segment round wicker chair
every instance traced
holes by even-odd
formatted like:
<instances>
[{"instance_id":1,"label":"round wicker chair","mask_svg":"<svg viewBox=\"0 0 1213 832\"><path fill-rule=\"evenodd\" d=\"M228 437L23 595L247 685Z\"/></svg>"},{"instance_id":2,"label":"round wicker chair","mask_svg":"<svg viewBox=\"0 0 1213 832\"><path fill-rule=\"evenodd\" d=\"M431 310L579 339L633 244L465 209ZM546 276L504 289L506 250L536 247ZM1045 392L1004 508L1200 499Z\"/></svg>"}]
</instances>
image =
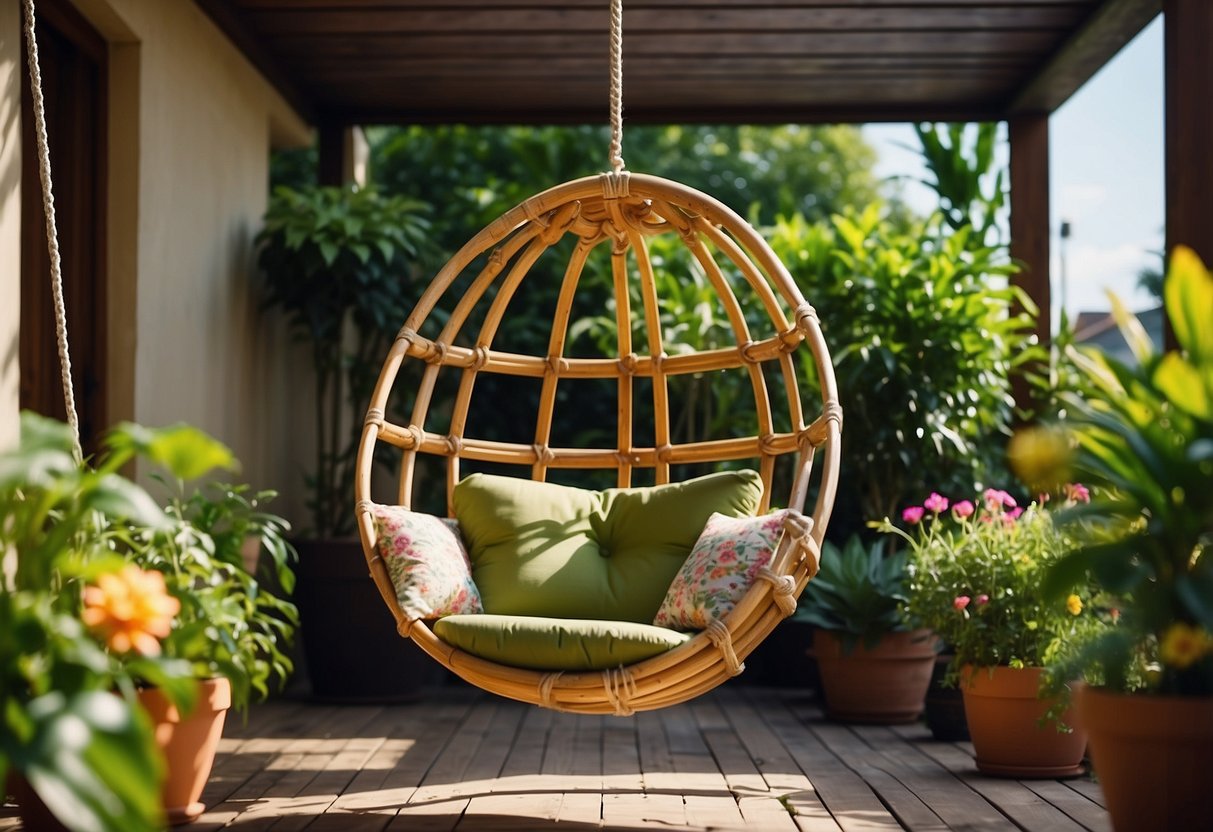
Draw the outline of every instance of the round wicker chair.
<instances>
[{"instance_id":1,"label":"round wicker chair","mask_svg":"<svg viewBox=\"0 0 1213 832\"><path fill-rule=\"evenodd\" d=\"M396 619L398 631L466 681L503 696L568 712L625 714L680 703L708 691L742 670L741 662L795 605L795 601L814 573L836 490L842 417L832 367L815 312L762 238L732 210L692 188L653 176L615 172L563 183L524 201L477 234L446 264L423 294L395 340L374 390L359 447L356 493L359 528L371 575ZM789 519L768 570L725 619L671 651L630 666L607 671L551 673L498 665L444 644L422 620L410 620L402 613L385 566L377 554L370 508L373 456L379 441L402 451L399 504L411 507L418 452L446 457L448 511L462 460L523 466L530 477L542 481L552 469L615 469L618 487L630 486L636 469L652 469L655 483L670 482L671 466L755 458L764 484L762 512L770 508L776 459L788 454L792 469ZM674 350L662 332L657 284L648 251L651 236L676 234L717 292L736 345L703 351ZM756 432L748 437L671 443L670 377L731 369L749 374ZM533 356L496 350L492 347L516 291L540 255L570 234L575 243L557 299L547 355ZM534 441L528 444L486 440L464 434L476 376L493 373L537 379L541 385ZM566 357L570 311L588 255L599 246L609 247L617 326L617 354L596 358ZM609 448L551 447L557 385L564 379L613 379L617 388L617 443ZM406 358L426 363L414 397L409 425L394 424L385 418L395 382ZM448 431L430 432L425 426L440 371L460 374ZM633 446L634 385L637 379L651 380L654 424L644 428L653 446ZM822 408L808 419L801 404L796 365L807 348L816 370ZM763 307L774 334L754 341L729 276ZM782 382L789 431L776 432L770 381ZM449 290L453 306L435 338L420 334ZM803 515L816 456L821 461L812 516ZM455 342L478 306L484 315L478 332ZM648 337L646 344L633 344L633 312ZM629 282L638 281L641 309L633 310ZM481 269L452 290L461 273Z\"/></svg>"}]
</instances>

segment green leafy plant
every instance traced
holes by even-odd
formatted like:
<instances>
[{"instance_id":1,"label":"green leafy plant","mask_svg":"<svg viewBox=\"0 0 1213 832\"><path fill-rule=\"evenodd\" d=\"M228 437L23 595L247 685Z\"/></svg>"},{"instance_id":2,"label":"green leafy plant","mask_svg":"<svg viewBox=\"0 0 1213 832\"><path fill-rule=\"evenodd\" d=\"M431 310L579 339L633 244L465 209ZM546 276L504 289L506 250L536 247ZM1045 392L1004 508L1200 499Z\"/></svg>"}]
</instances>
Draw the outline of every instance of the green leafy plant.
<instances>
[{"instance_id":1,"label":"green leafy plant","mask_svg":"<svg viewBox=\"0 0 1213 832\"><path fill-rule=\"evenodd\" d=\"M1029 476L1053 480L1074 470L1097 489L1095 499L1070 513L1083 544L1051 569L1046 586L1053 597L1078 575L1090 570L1116 599L1121 625L1093 644L1065 671L1083 670L1091 680L1121 691L1143 686L1157 694L1213 696L1213 481L1213 275L1191 250L1178 246L1172 256L1165 285L1165 301L1179 348L1157 353L1139 323L1116 302L1115 313L1138 362L1134 368L1096 352L1073 352L1091 387L1087 396L1069 398L1069 418L1062 427L1070 443L1025 441L1038 454L1021 454L1016 462Z\"/></svg>"},{"instance_id":2,"label":"green leafy plant","mask_svg":"<svg viewBox=\"0 0 1213 832\"><path fill-rule=\"evenodd\" d=\"M796 619L836 633L848 653L861 643L868 649L874 648L885 633L909 630L901 609L907 602L908 578L906 553L902 552L886 555L880 541L867 546L856 534L840 548L828 541L822 547L821 570L809 585L795 614Z\"/></svg>"},{"instance_id":3,"label":"green leafy plant","mask_svg":"<svg viewBox=\"0 0 1213 832\"><path fill-rule=\"evenodd\" d=\"M902 231L888 222L877 204L833 218L829 225L812 225L797 217L782 219L767 237L817 310L832 353L846 422L842 452L848 462L840 484L840 500L862 517L890 516L911 492L933 485L956 493L1003 476L1003 437L1010 437L1013 406L1010 381L1013 370L1028 358L1034 307L1007 279L1014 270L1003 249L980 246L968 226L952 233L939 215ZM806 387L815 389L815 376L805 367ZM1015 312L1017 299L1027 311Z\"/></svg>"},{"instance_id":4,"label":"green leafy plant","mask_svg":"<svg viewBox=\"0 0 1213 832\"><path fill-rule=\"evenodd\" d=\"M317 436L315 468L308 481L311 491L312 533L321 537L342 536L353 532L353 514L348 510L358 430L379 367L412 302L413 286L411 266L426 250L429 225L425 203L401 197L385 197L370 189L309 188L294 190L283 187L274 192L257 240L260 246L258 262L266 281L266 305L284 310L296 337L310 345L316 382L315 417Z\"/></svg>"},{"instance_id":5,"label":"green leafy plant","mask_svg":"<svg viewBox=\"0 0 1213 832\"><path fill-rule=\"evenodd\" d=\"M158 639L167 633L175 605L158 576L126 563L113 549L107 531L117 525L162 533L170 526L164 512L145 491L119 474L120 469L137 456L154 459L180 475L206 464L190 457L183 442L154 442L141 449L119 442L95 468L80 466L73 460L71 432L65 425L28 413L22 415L20 447L0 455L0 548L6 553L0 584L0 780L10 769L19 773L59 820L71 828L110 830L154 830L164 825L158 787L164 772L147 719L134 703L136 683L155 683L184 708L193 698L193 678L189 664L161 656Z\"/></svg>"},{"instance_id":6,"label":"green leafy plant","mask_svg":"<svg viewBox=\"0 0 1213 832\"><path fill-rule=\"evenodd\" d=\"M924 182L938 194L941 212L950 226L955 230L970 227L978 244L985 245L998 236L999 215L1007 208L1006 169L996 164L996 153L999 125L996 121L971 124L958 123L946 124L925 123L914 125L920 144L920 152L932 178Z\"/></svg>"},{"instance_id":7,"label":"green leafy plant","mask_svg":"<svg viewBox=\"0 0 1213 832\"><path fill-rule=\"evenodd\" d=\"M904 509L901 520L913 531L907 532L887 518L873 526L882 532L897 535L909 545L909 584L905 615L937 633L954 651L952 675L962 666L1042 666L1106 628L1109 614L1102 609L1090 580L1077 573L1068 584L1065 598L1044 593L1043 582L1051 567L1063 558L1070 545L1055 525L1051 513L1035 502L1022 510L1008 492L988 488L980 497L953 503L934 491L922 504ZM1069 485L1066 505L1090 498L1084 487Z\"/></svg>"},{"instance_id":8,"label":"green leafy plant","mask_svg":"<svg viewBox=\"0 0 1213 832\"><path fill-rule=\"evenodd\" d=\"M169 523L163 530L132 530L125 537L126 557L142 567L164 573L169 593L181 603L170 633L164 640L164 654L188 661L198 679L222 676L231 681L233 706L245 711L252 696L268 696L271 681L285 682L294 666L283 648L292 638L299 619L295 606L266 590L244 563L245 541L257 540L259 550L268 554L273 577L286 595L293 591L294 575L288 562L296 555L284 536L290 528L286 521L262 509L276 495L271 490L251 494L247 485L208 484L186 495L183 483L177 483L178 494L165 508Z\"/></svg>"}]
</instances>

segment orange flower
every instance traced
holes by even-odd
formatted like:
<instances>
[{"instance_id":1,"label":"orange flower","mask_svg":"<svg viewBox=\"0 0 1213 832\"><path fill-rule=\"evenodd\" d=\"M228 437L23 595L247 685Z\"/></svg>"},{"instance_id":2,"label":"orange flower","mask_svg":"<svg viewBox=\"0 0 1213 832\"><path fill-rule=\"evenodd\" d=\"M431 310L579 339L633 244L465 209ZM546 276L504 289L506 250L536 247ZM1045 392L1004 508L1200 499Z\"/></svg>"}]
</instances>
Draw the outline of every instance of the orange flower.
<instances>
[{"instance_id":1,"label":"orange flower","mask_svg":"<svg viewBox=\"0 0 1213 832\"><path fill-rule=\"evenodd\" d=\"M1066 609L1071 615L1076 616L1080 614L1083 608L1083 604L1081 599L1077 594L1072 594L1068 596L1066 603Z\"/></svg>"},{"instance_id":2,"label":"orange flower","mask_svg":"<svg viewBox=\"0 0 1213 832\"><path fill-rule=\"evenodd\" d=\"M159 639L169 635L173 617L180 609L180 602L167 594L164 576L155 570L145 571L129 563L118 572L99 575L96 584L85 588L82 621L104 638L111 649L119 654L133 650L147 656L160 654Z\"/></svg>"}]
</instances>

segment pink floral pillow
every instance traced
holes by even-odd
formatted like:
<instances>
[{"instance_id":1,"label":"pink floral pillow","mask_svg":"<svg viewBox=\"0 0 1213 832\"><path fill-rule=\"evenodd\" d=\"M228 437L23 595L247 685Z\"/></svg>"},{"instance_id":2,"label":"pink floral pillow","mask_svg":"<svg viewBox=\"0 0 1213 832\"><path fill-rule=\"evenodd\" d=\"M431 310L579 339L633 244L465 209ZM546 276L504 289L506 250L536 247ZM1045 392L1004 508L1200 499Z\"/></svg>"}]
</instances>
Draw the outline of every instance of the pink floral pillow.
<instances>
[{"instance_id":1,"label":"pink floral pillow","mask_svg":"<svg viewBox=\"0 0 1213 832\"><path fill-rule=\"evenodd\" d=\"M482 613L483 609L480 594L472 579L470 561L460 537L458 521L415 512L396 506L375 505L372 509L376 530L378 551L385 563L402 609L409 619L433 619L448 615Z\"/></svg>"},{"instance_id":2,"label":"pink floral pillow","mask_svg":"<svg viewBox=\"0 0 1213 832\"><path fill-rule=\"evenodd\" d=\"M786 509L762 516L736 518L717 513L712 514L691 553L674 579L653 622L656 626L685 630L707 628L713 619L723 619L736 605L756 580L759 570L769 564L782 531L784 519L788 513Z\"/></svg>"}]
</instances>

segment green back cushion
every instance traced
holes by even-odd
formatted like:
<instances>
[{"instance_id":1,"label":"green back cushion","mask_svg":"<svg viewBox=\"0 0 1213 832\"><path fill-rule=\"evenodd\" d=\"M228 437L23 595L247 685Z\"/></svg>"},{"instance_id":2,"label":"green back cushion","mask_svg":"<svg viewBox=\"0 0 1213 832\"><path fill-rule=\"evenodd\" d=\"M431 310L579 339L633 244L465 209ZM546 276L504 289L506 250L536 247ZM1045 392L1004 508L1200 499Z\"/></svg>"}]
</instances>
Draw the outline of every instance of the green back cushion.
<instances>
[{"instance_id":1,"label":"green back cushion","mask_svg":"<svg viewBox=\"0 0 1213 832\"><path fill-rule=\"evenodd\" d=\"M470 552L474 580L480 591L485 613L560 618L609 619L650 624L673 579L714 511L734 517L753 515L760 503L763 483L754 471L722 472L679 483L644 488L614 489L598 492L516 478L472 474L454 488L454 510Z\"/></svg>"},{"instance_id":2,"label":"green back cushion","mask_svg":"<svg viewBox=\"0 0 1213 832\"><path fill-rule=\"evenodd\" d=\"M472 614L447 616L434 623L434 631L445 642L479 657L513 667L552 671L574 671L599 670L632 664L662 653L689 640L693 635L650 625L619 621L564 619L518 616Z\"/></svg>"}]
</instances>

